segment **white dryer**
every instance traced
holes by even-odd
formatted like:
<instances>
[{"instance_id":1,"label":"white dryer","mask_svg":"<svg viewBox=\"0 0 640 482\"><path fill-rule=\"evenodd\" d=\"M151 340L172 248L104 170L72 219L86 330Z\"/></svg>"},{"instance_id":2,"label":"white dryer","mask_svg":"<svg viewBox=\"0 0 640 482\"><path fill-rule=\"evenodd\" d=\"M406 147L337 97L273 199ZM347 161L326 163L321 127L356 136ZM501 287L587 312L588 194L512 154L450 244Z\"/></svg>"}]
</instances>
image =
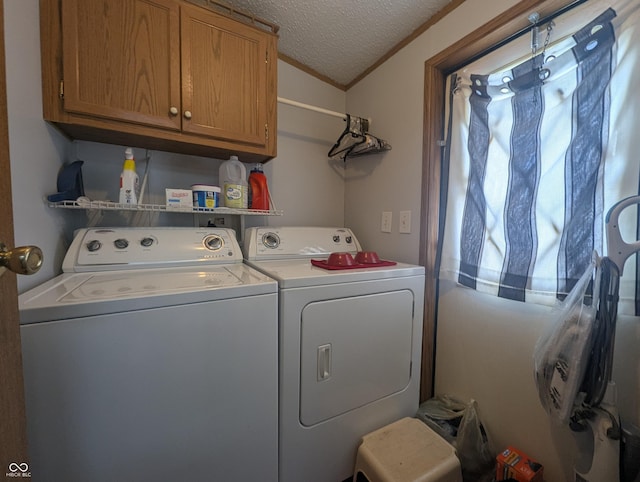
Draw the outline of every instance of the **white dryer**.
<instances>
[{"instance_id":1,"label":"white dryer","mask_svg":"<svg viewBox=\"0 0 640 482\"><path fill-rule=\"evenodd\" d=\"M63 274L19 296L31 476L33 481L92 482L124 480L147 481L277 481L277 395L278 361L277 286L274 281L243 264L241 251L232 230L209 228L98 228L78 231L63 263Z\"/></svg>"},{"instance_id":2,"label":"white dryer","mask_svg":"<svg viewBox=\"0 0 640 482\"><path fill-rule=\"evenodd\" d=\"M362 436L405 416L415 416L419 402L419 391L424 289L424 267L388 262L352 265L345 269L328 269L311 264L325 265L330 253L349 253L353 259L361 247L350 229L314 227L262 227L247 229L244 240L245 262L278 281L279 289L280 365L279 473L281 482L337 482L352 476L358 444Z\"/></svg>"}]
</instances>

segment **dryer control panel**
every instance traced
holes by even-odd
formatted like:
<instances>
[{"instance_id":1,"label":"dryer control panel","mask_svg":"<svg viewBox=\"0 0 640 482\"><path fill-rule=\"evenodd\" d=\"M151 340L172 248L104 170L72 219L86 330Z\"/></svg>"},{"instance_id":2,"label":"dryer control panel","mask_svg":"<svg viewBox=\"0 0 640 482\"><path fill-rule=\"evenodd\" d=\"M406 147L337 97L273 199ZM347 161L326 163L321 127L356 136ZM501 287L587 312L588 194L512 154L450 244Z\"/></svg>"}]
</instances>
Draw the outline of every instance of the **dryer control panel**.
<instances>
[{"instance_id":1,"label":"dryer control panel","mask_svg":"<svg viewBox=\"0 0 640 482\"><path fill-rule=\"evenodd\" d=\"M172 267L238 263L242 263L242 253L233 229L205 228L148 227L150 228L91 228L78 230L63 262L63 272L81 272L120 269L168 268Z\"/></svg>"},{"instance_id":2,"label":"dryer control panel","mask_svg":"<svg viewBox=\"0 0 640 482\"><path fill-rule=\"evenodd\" d=\"M360 251L360 244L351 230L347 228L315 227L255 227L246 229L244 240L244 257L249 260L294 259L326 256L335 252L347 252L354 254Z\"/></svg>"}]
</instances>

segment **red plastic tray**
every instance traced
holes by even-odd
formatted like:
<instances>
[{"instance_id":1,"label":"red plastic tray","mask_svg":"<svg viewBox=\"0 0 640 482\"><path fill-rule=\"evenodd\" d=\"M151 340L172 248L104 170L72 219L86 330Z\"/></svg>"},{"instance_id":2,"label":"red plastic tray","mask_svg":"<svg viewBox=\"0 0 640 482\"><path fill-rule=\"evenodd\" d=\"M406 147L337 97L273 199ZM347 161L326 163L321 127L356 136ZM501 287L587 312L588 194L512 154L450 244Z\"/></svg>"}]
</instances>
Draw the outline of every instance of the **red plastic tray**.
<instances>
[{"instance_id":1,"label":"red plastic tray","mask_svg":"<svg viewBox=\"0 0 640 482\"><path fill-rule=\"evenodd\" d=\"M396 265L397 263L393 261L386 261L382 260L377 263L369 263L363 264L357 263L353 265L338 266L334 265L329 265L326 260L317 260L311 259L311 265L328 270L340 270L353 269L372 268L390 266Z\"/></svg>"}]
</instances>

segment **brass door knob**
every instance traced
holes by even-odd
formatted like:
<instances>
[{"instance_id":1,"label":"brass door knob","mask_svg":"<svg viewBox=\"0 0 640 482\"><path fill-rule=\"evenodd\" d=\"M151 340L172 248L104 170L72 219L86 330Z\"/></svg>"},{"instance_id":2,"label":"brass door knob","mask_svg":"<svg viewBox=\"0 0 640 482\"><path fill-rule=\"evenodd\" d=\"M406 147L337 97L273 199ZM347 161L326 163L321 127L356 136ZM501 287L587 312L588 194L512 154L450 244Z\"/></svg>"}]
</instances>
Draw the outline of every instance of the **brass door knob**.
<instances>
[{"instance_id":1,"label":"brass door knob","mask_svg":"<svg viewBox=\"0 0 640 482\"><path fill-rule=\"evenodd\" d=\"M43 254L40 248L36 246L27 246L19 247L9 250L4 243L0 242L0 268L6 268L15 273L28 275L36 273L42 265L43 259Z\"/></svg>"}]
</instances>

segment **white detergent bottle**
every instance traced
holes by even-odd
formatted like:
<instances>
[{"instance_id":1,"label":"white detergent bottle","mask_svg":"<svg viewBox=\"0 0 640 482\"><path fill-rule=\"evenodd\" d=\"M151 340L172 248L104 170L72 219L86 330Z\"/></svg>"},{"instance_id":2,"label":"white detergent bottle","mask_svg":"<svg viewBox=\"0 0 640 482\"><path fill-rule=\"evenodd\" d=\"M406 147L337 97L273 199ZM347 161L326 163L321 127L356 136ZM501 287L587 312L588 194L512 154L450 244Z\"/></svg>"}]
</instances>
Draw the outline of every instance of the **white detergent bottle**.
<instances>
[{"instance_id":1,"label":"white detergent bottle","mask_svg":"<svg viewBox=\"0 0 640 482\"><path fill-rule=\"evenodd\" d=\"M135 162L132 148L127 148L125 151L125 158L123 170L120 176L120 181L119 204L128 204L135 205L137 204L139 185L139 178L135 170Z\"/></svg>"},{"instance_id":2,"label":"white detergent bottle","mask_svg":"<svg viewBox=\"0 0 640 482\"><path fill-rule=\"evenodd\" d=\"M231 156L229 160L223 162L220 167L219 172L219 182L222 189L222 195L221 204L226 207L244 209L248 208L248 186L246 168L244 164L240 162L237 156Z\"/></svg>"}]
</instances>

